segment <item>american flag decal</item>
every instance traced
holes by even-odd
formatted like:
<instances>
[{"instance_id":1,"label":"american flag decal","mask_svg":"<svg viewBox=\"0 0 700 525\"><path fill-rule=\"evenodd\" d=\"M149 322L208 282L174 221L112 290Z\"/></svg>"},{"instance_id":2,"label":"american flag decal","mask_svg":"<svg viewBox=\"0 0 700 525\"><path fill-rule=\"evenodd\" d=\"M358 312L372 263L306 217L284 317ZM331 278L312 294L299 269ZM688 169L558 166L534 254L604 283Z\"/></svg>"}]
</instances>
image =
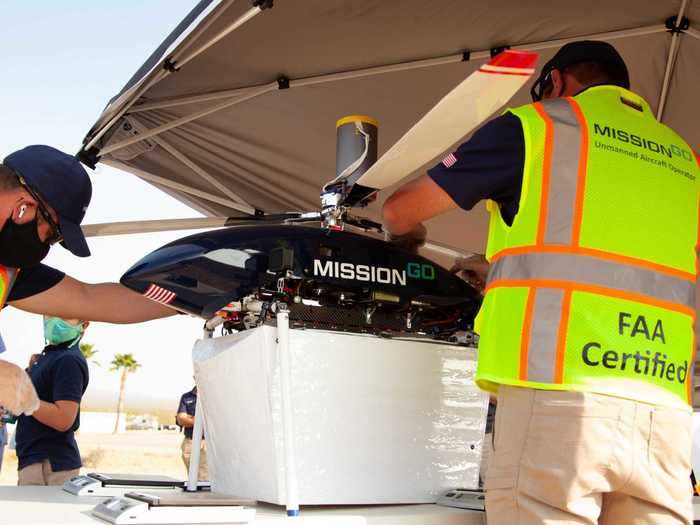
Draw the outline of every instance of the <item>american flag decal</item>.
<instances>
[{"instance_id":1,"label":"american flag decal","mask_svg":"<svg viewBox=\"0 0 700 525\"><path fill-rule=\"evenodd\" d=\"M456 156L452 153L450 153L442 160L442 164L446 167L448 168L455 164L457 160Z\"/></svg>"},{"instance_id":2,"label":"american flag decal","mask_svg":"<svg viewBox=\"0 0 700 525\"><path fill-rule=\"evenodd\" d=\"M158 286L152 283L148 288L143 295L147 298L162 304L166 305L170 303L176 297L175 293Z\"/></svg>"}]
</instances>

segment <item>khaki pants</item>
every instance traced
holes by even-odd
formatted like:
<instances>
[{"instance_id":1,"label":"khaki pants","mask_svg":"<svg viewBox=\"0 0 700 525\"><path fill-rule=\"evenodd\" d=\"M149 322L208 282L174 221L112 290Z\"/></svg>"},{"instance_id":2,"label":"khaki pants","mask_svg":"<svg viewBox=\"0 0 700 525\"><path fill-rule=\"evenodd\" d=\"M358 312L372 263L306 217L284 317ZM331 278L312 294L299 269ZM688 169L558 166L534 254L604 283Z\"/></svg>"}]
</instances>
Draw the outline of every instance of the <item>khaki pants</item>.
<instances>
[{"instance_id":1,"label":"khaki pants","mask_svg":"<svg viewBox=\"0 0 700 525\"><path fill-rule=\"evenodd\" d=\"M495 429L495 451L490 463L486 483L486 504L488 525L592 524L617 525L690 525L692 521L690 470L691 413L592 393L559 392L500 386Z\"/></svg>"},{"instance_id":2,"label":"khaki pants","mask_svg":"<svg viewBox=\"0 0 700 525\"><path fill-rule=\"evenodd\" d=\"M209 480L206 449L206 441L202 439L202 443L200 455L200 462L198 474L198 480ZM183 461L189 473L190 460L192 445L192 439L184 438L181 447Z\"/></svg>"},{"instance_id":3,"label":"khaki pants","mask_svg":"<svg viewBox=\"0 0 700 525\"><path fill-rule=\"evenodd\" d=\"M50 464L49 460L42 460L44 461L32 464L19 470L18 475L18 485L62 485L68 480L79 475L79 469L54 472Z\"/></svg>"}]
</instances>

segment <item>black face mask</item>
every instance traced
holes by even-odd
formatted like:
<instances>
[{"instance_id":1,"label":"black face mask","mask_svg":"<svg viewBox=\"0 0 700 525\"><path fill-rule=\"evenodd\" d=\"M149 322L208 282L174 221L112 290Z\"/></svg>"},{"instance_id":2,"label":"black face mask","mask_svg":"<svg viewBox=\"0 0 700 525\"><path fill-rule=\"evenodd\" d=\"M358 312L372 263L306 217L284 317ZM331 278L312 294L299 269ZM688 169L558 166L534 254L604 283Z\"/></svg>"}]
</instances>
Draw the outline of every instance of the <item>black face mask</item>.
<instances>
[{"instance_id":1,"label":"black face mask","mask_svg":"<svg viewBox=\"0 0 700 525\"><path fill-rule=\"evenodd\" d=\"M14 222L11 217L6 220L4 227L0 231L0 264L8 267L17 268L30 267L35 266L45 258L51 246L41 241L39 237L37 229L37 219L25 224L19 225Z\"/></svg>"}]
</instances>

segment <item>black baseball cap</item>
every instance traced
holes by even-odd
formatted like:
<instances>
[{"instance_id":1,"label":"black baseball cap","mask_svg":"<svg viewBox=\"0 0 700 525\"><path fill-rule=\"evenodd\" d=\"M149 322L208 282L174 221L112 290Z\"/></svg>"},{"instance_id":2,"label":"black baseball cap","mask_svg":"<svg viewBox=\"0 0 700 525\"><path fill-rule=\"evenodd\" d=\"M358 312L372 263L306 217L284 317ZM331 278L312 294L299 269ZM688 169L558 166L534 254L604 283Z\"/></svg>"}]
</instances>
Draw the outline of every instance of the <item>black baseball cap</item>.
<instances>
[{"instance_id":1,"label":"black baseball cap","mask_svg":"<svg viewBox=\"0 0 700 525\"><path fill-rule=\"evenodd\" d=\"M12 153L4 159L3 164L14 171L47 204L56 212L61 233L63 237L62 245L76 255L82 257L90 256L90 251L80 225L84 217L91 199L92 187L88 174L77 158L52 147L44 145L32 145Z\"/></svg>"},{"instance_id":2,"label":"black baseball cap","mask_svg":"<svg viewBox=\"0 0 700 525\"><path fill-rule=\"evenodd\" d=\"M584 62L592 62L607 65L611 77L608 83L629 89L630 85L628 70L624 61L619 53L611 44L601 41L583 40L565 44L542 68L540 75L533 85L531 91L533 101L541 100L544 93L551 80L550 75L553 70L563 70L567 67Z\"/></svg>"}]
</instances>

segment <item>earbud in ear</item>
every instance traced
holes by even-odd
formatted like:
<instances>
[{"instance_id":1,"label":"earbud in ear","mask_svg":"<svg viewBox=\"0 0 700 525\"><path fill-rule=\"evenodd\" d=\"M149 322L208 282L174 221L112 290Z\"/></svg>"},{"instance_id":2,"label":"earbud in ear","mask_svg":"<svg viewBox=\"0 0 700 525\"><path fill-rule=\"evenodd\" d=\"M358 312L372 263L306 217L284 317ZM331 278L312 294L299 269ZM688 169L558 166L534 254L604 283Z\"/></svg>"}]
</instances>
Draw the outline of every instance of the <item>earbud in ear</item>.
<instances>
[{"instance_id":1,"label":"earbud in ear","mask_svg":"<svg viewBox=\"0 0 700 525\"><path fill-rule=\"evenodd\" d=\"M24 214L26 211L27 207L26 205L22 205L21 207L20 205L19 215L18 213L18 218L22 218Z\"/></svg>"}]
</instances>

